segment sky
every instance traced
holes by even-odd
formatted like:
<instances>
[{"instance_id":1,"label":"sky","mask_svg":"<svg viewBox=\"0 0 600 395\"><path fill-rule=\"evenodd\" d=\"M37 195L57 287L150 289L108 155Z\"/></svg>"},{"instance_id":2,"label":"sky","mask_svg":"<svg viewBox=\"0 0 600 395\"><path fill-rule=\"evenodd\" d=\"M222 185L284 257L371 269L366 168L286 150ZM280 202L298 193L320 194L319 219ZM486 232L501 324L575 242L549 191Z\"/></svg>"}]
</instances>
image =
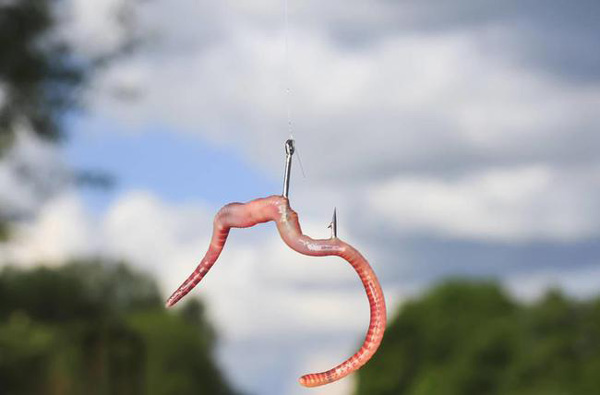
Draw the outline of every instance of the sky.
<instances>
[{"instance_id":1,"label":"sky","mask_svg":"<svg viewBox=\"0 0 600 395\"><path fill-rule=\"evenodd\" d=\"M21 222L11 243L0 249L0 260L27 266L43 261L51 265L72 257L98 255L123 259L156 275L166 296L192 271L207 247L214 215L222 205L281 193L285 139L289 138L288 109L305 176L294 161L290 195L291 206L298 212L305 234L325 239L334 206L338 211L338 235L365 254L381 280L391 318L404 301L447 277L496 278L517 297L532 301L550 287L560 287L575 297L595 296L600 288L600 56L600 4L596 1L415 1L289 1L288 55L282 1L180 0L143 2L135 9L131 0L65 0L60 16L65 19L64 32L81 56L96 56L116 48L131 34L141 37L142 48L104 68L92 82L86 97L86 111L68 119L69 140L57 149L32 139L24 129L14 151L0 163L0 201L34 213ZM354 353L368 326L368 304L357 276L344 261L297 256L283 244L272 224L233 232L217 265L193 292L207 302L208 313L219 334L218 358L225 373L239 389L256 394L306 394L296 381L301 374L328 369ZM49 181L73 168L106 171L116 178L115 188L103 192L46 185L54 197L41 201L12 171L23 162L43 171ZM350 394L351 378L310 392L316 394ZM130 16L130 28L121 26L122 15Z\"/></svg>"}]
</instances>

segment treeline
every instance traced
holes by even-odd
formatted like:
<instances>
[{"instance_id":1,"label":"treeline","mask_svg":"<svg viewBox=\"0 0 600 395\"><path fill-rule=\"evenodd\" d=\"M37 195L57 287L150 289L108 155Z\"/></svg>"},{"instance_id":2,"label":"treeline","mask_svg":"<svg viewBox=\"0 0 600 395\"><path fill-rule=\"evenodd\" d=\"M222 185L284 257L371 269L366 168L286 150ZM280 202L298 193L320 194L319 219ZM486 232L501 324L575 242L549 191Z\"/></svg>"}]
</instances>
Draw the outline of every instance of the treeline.
<instances>
[{"instance_id":1,"label":"treeline","mask_svg":"<svg viewBox=\"0 0 600 395\"><path fill-rule=\"evenodd\" d=\"M56 268L37 268L28 270L6 267L0 273L0 394L99 394L232 394L231 390L213 360L212 352L215 336L204 316L202 303L191 298L180 310L167 312L155 282L148 276L133 271L123 264L93 261L73 263Z\"/></svg>"},{"instance_id":2,"label":"treeline","mask_svg":"<svg viewBox=\"0 0 600 395\"><path fill-rule=\"evenodd\" d=\"M435 288L419 299L406 303L389 325L380 350L371 362L360 371L356 394L381 395L480 395L495 394L518 395L583 395L600 393L600 299L585 301L572 300L557 291L552 291L536 303L524 304L510 298L496 284L452 281Z\"/></svg>"}]
</instances>

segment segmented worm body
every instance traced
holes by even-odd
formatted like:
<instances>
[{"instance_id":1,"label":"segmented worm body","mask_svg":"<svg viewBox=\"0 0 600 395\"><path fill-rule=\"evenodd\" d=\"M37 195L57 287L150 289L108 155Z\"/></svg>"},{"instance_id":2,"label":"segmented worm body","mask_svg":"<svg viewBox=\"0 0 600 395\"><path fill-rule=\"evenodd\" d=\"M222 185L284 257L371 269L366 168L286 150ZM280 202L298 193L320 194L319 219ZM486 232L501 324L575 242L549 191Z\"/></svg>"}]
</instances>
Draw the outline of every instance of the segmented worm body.
<instances>
[{"instance_id":1,"label":"segmented worm body","mask_svg":"<svg viewBox=\"0 0 600 395\"><path fill-rule=\"evenodd\" d=\"M193 289L209 271L221 253L231 228L244 228L270 221L274 221L283 240L292 249L302 254L312 256L340 256L350 263L359 276L366 291L370 307L370 324L363 344L355 354L339 365L325 372L304 375L298 381L305 387L314 387L330 383L340 379L357 370L371 358L381 343L386 325L386 312L384 296L376 275L364 257L354 248L336 237L329 239L316 240L302 234L297 213L290 208L288 199L282 196L272 196L254 200L245 204L233 203L224 206L215 216L212 239L208 251L196 269L173 294L167 301L167 307L172 306Z\"/></svg>"}]
</instances>

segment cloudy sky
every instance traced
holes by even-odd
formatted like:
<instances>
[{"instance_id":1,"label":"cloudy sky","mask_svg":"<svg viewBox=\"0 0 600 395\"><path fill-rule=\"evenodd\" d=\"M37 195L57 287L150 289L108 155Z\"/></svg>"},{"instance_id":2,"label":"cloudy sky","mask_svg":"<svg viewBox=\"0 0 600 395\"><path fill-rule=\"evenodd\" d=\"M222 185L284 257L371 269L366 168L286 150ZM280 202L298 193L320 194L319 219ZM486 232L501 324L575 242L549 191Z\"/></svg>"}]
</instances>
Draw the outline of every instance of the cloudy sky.
<instances>
[{"instance_id":1,"label":"cloudy sky","mask_svg":"<svg viewBox=\"0 0 600 395\"><path fill-rule=\"evenodd\" d=\"M132 15L133 33L145 43L138 52L111 65L96 77L87 96L88 111L69 120L70 141L58 150L30 139L25 130L14 152L0 163L0 198L4 204L35 209L36 214L20 225L14 241L0 250L1 261L29 265L94 254L123 258L157 275L166 295L192 271L207 247L214 214L223 204L281 193L288 106L305 176L294 163L290 198L308 235L326 238L333 207L338 207L339 235L367 255L382 282L392 316L402 301L447 276L496 277L520 298L536 298L549 286L560 286L576 297L596 294L600 286L600 34L600 3L596 1L401 1L289 1L289 55L286 63L283 1L157 0L145 3ZM368 304L355 273L343 261L300 257L285 247L272 224L233 232L221 259L193 294L203 297L220 336L219 357L224 371L240 390L258 394L302 394L296 378L304 373L328 369L354 352L368 325ZM76 49L87 56L105 53L118 46L132 31L118 24L128 0L67 0L61 14L67 22L64 29ZM54 175L67 168L100 169L115 175L118 185L109 192L65 190L48 201L38 201L10 170L23 160ZM351 378L311 393L348 394L352 388Z\"/></svg>"}]
</instances>

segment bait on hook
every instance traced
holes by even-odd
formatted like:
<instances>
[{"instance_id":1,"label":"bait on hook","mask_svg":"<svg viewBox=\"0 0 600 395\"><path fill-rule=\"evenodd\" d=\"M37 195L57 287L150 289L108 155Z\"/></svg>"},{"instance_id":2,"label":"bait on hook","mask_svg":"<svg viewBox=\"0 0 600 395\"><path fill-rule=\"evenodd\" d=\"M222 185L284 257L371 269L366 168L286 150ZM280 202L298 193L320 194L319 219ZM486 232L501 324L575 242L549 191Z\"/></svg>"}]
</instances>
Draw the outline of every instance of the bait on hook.
<instances>
[{"instance_id":1,"label":"bait on hook","mask_svg":"<svg viewBox=\"0 0 600 395\"><path fill-rule=\"evenodd\" d=\"M170 308L193 289L207 273L219 257L231 228L245 228L270 221L274 221L281 237L288 246L299 253L310 256L338 256L346 260L356 271L365 289L370 307L370 322L364 342L355 354L337 366L325 372L304 375L299 380L300 384L307 387L315 387L336 381L359 369L374 355L382 340L386 324L386 310L384 296L376 275L365 258L354 248L337 237L337 219L335 209L330 227L333 235L328 239L312 239L302 233L297 214L290 206L288 198L292 157L295 150L293 139L288 139L285 144L286 156L283 194L254 200L247 203L230 203L223 207L215 216L211 242L207 252L195 270L172 295L165 305Z\"/></svg>"}]
</instances>

